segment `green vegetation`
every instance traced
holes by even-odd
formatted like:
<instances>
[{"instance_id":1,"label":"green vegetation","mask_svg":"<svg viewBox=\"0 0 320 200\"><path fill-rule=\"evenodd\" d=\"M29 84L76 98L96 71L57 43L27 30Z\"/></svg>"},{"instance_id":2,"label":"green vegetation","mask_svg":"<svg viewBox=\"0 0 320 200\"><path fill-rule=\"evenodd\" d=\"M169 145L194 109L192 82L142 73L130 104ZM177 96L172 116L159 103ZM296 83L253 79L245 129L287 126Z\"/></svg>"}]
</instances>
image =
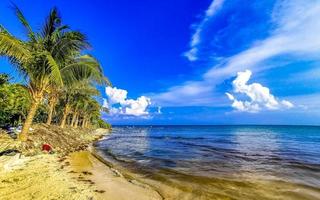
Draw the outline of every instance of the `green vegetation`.
<instances>
[{"instance_id":1,"label":"green vegetation","mask_svg":"<svg viewBox=\"0 0 320 200\"><path fill-rule=\"evenodd\" d=\"M22 85L16 84L10 84L7 82L3 82L0 86L0 125L1 127L5 127L13 125L16 126L20 124L21 124L21 122L25 120L31 103L29 94L27 90ZM4 76L2 73L0 77Z\"/></svg>"},{"instance_id":2,"label":"green vegetation","mask_svg":"<svg viewBox=\"0 0 320 200\"><path fill-rule=\"evenodd\" d=\"M18 7L14 6L15 13L25 30L27 40L20 39L14 36L0 24L0 56L8 58L13 67L25 78L25 84L22 85L9 83L9 77L4 74L0 75L0 92L1 126L16 125L23 122L22 132L18 137L23 141L27 140L28 133L33 121L60 124L61 127L69 126L76 127L80 125L84 128L91 127L108 126L101 122L100 113L101 107L94 97L100 94L95 87L97 85L105 85L110 83L105 77L99 63L93 56L82 53L89 50L90 45L84 34L78 31L71 30L68 25L64 25L57 9L53 8L45 20L44 25L36 33L32 28Z\"/></svg>"}]
</instances>

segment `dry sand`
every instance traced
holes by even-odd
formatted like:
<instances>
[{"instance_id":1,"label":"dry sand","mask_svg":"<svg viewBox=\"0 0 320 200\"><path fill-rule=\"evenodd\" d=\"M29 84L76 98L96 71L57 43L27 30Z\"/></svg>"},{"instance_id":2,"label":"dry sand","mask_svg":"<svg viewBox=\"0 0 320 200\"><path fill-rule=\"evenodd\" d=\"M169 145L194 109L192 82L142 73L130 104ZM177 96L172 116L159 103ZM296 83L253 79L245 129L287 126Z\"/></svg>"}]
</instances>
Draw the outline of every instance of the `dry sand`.
<instances>
[{"instance_id":1,"label":"dry sand","mask_svg":"<svg viewBox=\"0 0 320 200\"><path fill-rule=\"evenodd\" d=\"M2 156L0 159L0 194L1 200L26 200L37 199L41 200L54 199L76 199L80 200L97 199L94 189L91 185L80 182L70 176L67 170L62 168L63 164L59 162L59 157L56 155L46 155L46 154L29 157L23 157L19 158L19 153L15 156Z\"/></svg>"}]
</instances>

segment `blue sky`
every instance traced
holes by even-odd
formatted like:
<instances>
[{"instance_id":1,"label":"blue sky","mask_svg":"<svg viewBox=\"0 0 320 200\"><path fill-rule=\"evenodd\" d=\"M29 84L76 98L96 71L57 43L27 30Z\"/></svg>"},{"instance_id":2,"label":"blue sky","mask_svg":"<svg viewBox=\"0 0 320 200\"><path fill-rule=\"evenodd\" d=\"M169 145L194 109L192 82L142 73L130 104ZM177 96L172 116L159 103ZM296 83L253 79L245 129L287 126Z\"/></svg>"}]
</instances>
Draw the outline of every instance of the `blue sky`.
<instances>
[{"instance_id":1,"label":"blue sky","mask_svg":"<svg viewBox=\"0 0 320 200\"><path fill-rule=\"evenodd\" d=\"M51 7L57 6L61 13L65 23L86 33L93 47L92 52L102 63L105 73L111 80L114 88L101 88L102 95L101 102L112 111L104 118L114 124L320 124L320 67L320 39L318 35L320 31L320 2L316 0L273 0L267 1L251 0L246 2L238 0L208 0L198 1L194 0L156 1L149 0L131 1L74 1L64 1L60 0L43 1L39 0L31 1L16 0L15 2L24 12L34 28L39 27ZM5 0L0 2L0 23L17 36L23 37L23 31L10 8L10 1ZM6 72L20 80L5 59L0 59L1 68L0 72Z\"/></svg>"}]
</instances>

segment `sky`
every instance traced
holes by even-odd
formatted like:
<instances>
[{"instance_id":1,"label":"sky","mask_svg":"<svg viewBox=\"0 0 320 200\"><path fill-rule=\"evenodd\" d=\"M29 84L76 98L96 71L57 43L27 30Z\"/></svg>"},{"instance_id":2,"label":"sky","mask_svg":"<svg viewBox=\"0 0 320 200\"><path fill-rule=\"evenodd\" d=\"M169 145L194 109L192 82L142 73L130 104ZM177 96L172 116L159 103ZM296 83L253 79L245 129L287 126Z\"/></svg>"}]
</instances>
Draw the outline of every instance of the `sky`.
<instances>
[{"instance_id":1,"label":"sky","mask_svg":"<svg viewBox=\"0 0 320 200\"><path fill-rule=\"evenodd\" d=\"M94 1L70 0L31 1L15 0L34 29L40 27L50 9L55 6L59 9L64 23L70 25L72 29L80 30L87 35L93 47L90 52L100 61L106 75L112 82L112 87L100 87L102 97L98 98L102 105L110 110L109 114L103 114L103 118L113 124L262 124L284 124L293 125L297 124L320 125L320 20L320 0L271 0L267 1L253 0L210 0L165 0L161 1L145 0L134 1L116 0ZM10 7L12 1L4 0L0 4L0 23L18 37L24 38L24 32ZM0 58L0 73L9 73L17 81L21 81L17 73L4 58Z\"/></svg>"}]
</instances>

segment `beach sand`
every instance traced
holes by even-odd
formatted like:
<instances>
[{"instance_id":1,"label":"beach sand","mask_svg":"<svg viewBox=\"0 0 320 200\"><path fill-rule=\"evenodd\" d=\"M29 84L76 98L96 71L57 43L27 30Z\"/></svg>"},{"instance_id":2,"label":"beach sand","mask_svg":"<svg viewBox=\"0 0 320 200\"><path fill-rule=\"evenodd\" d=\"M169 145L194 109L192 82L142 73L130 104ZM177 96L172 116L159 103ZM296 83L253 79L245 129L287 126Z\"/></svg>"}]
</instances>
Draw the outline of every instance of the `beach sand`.
<instances>
[{"instance_id":1,"label":"beach sand","mask_svg":"<svg viewBox=\"0 0 320 200\"><path fill-rule=\"evenodd\" d=\"M113 200L153 200L162 199L160 195L154 190L145 185L129 181L95 158L87 151L71 153L68 157L60 157L56 155L43 154L30 157L25 157L18 154L15 156L2 156L0 159L0 194L1 200L21 200L37 199L45 200L49 199L80 200L96 199Z\"/></svg>"},{"instance_id":2,"label":"beach sand","mask_svg":"<svg viewBox=\"0 0 320 200\"><path fill-rule=\"evenodd\" d=\"M76 199L80 200L97 199L94 191L94 187L88 184L84 183L78 181L69 174L67 169L64 168L65 164L58 161L61 159L56 155L43 154L30 157L23 157L19 158L19 153L15 156L2 156L0 162L0 194L1 200L26 200L37 199L41 200L54 199Z\"/></svg>"}]
</instances>

